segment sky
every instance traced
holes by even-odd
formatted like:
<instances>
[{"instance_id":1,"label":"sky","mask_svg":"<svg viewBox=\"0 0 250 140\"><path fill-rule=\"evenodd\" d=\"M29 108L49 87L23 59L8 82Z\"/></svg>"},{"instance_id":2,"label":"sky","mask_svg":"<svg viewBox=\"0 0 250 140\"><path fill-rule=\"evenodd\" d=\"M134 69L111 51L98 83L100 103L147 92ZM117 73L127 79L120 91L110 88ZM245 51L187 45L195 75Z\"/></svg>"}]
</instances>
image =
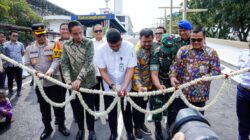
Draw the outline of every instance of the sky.
<instances>
[{"instance_id":1,"label":"sky","mask_svg":"<svg viewBox=\"0 0 250 140\"><path fill-rule=\"evenodd\" d=\"M170 6L170 0L123 0L123 14L128 15L131 17L132 23L134 27L133 30L135 32L139 31L143 28L148 27L155 27L159 21L158 17L164 17L164 11L163 9L159 9L158 7L163 6ZM99 8L105 8L106 6L105 0L47 0L73 13L77 15L84 15L89 14L92 12L99 14ZM110 0L108 7L112 10L110 11L114 11L114 0ZM180 4L183 0L173 0L173 6L179 6ZM167 10L167 14L169 14L171 10ZM176 9L172 11L179 11Z\"/></svg>"}]
</instances>

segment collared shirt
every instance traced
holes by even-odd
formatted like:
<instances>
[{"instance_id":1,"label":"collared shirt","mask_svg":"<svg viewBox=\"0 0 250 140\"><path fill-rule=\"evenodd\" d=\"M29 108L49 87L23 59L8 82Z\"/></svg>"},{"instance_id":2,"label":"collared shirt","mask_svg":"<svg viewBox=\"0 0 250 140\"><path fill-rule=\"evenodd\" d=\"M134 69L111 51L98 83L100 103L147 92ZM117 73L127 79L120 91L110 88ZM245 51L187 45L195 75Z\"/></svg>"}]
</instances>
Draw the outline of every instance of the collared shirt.
<instances>
[{"instance_id":1,"label":"collared shirt","mask_svg":"<svg viewBox=\"0 0 250 140\"><path fill-rule=\"evenodd\" d=\"M53 72L52 77L60 81L61 81L61 77L59 71L59 62L57 58L53 58L52 55L53 50L54 46L54 43L48 40L43 44L38 44L36 41L34 42L26 48L26 52L24 58L24 64L29 67L44 74L50 69L54 71ZM55 85L54 83L44 79L43 82L43 86L45 87L49 87Z\"/></svg>"},{"instance_id":2,"label":"collared shirt","mask_svg":"<svg viewBox=\"0 0 250 140\"><path fill-rule=\"evenodd\" d=\"M239 68L242 69L246 68L250 68L250 51L248 50L244 50L246 51L243 51L239 58L238 65ZM246 72L242 74L241 73L240 78L241 82L240 82L244 87L249 88L250 88L250 72Z\"/></svg>"},{"instance_id":3,"label":"collared shirt","mask_svg":"<svg viewBox=\"0 0 250 140\"><path fill-rule=\"evenodd\" d=\"M96 59L97 56L96 55L99 50L101 45L105 43L105 40L103 39L99 41L94 38L92 40L94 44L94 60L95 70L96 76L100 76L100 73L96 63L97 63L97 59L96 61L97 57Z\"/></svg>"},{"instance_id":4,"label":"collared shirt","mask_svg":"<svg viewBox=\"0 0 250 140\"><path fill-rule=\"evenodd\" d=\"M61 66L63 74L65 81L71 80L72 82L76 80L81 80L81 87L88 88L92 88L96 83L95 71L93 63L94 49L93 42L89 39L85 38L84 37L80 43L75 42L71 39L67 41L63 44L63 48L61 62Z\"/></svg>"},{"instance_id":5,"label":"collared shirt","mask_svg":"<svg viewBox=\"0 0 250 140\"><path fill-rule=\"evenodd\" d=\"M166 86L167 87L171 87L170 80L168 75L169 69L176 55L179 48L178 47L175 42L172 47L167 47L163 45L162 45L156 49L155 50L151 61L150 68L151 71L159 71L159 72L158 76L161 84Z\"/></svg>"},{"instance_id":6,"label":"collared shirt","mask_svg":"<svg viewBox=\"0 0 250 140\"><path fill-rule=\"evenodd\" d=\"M178 48L182 48L180 47L188 45L190 44L190 39L185 40L180 37L177 37L176 42L175 40L175 44Z\"/></svg>"},{"instance_id":7,"label":"collared shirt","mask_svg":"<svg viewBox=\"0 0 250 140\"><path fill-rule=\"evenodd\" d=\"M9 41L5 43L4 42L5 53L6 51L6 56L7 56L16 61L17 62L22 64L23 63L22 60L22 56L24 53L24 45L20 42L16 41L18 42L13 42ZM9 63L5 64L8 66L6 67L13 67L13 65Z\"/></svg>"},{"instance_id":8,"label":"collared shirt","mask_svg":"<svg viewBox=\"0 0 250 140\"><path fill-rule=\"evenodd\" d=\"M158 46L154 45L153 45L151 49L147 49L149 50L143 48L140 43L138 43L135 48L135 51L137 59L137 66L135 66L134 71L133 79L132 83L132 87L134 91L139 91L138 86L145 87L147 87L147 90L151 90L152 88L152 83L150 71L150 64L151 58L153 54L154 49Z\"/></svg>"},{"instance_id":9,"label":"collared shirt","mask_svg":"<svg viewBox=\"0 0 250 140\"><path fill-rule=\"evenodd\" d=\"M115 52L109 47L108 43L103 44L98 52L97 57L97 64L98 68L106 68L108 76L117 87L120 86L121 88L124 84L125 77L127 69L129 68L133 68L135 67L137 63L136 60L135 49L133 45L129 42L125 41L122 41L119 51ZM109 87L105 81L104 83L104 87L105 91L109 91L110 90ZM131 89L131 84L129 84L128 91L132 90Z\"/></svg>"},{"instance_id":10,"label":"collared shirt","mask_svg":"<svg viewBox=\"0 0 250 140\"><path fill-rule=\"evenodd\" d=\"M221 72L220 65L220 61L216 51L208 46L204 46L203 48L199 50L194 48L190 45L188 45L180 48L178 52L175 60L171 66L170 69L169 76L175 76L180 82L180 84L183 84L195 79L199 78L203 76L212 76L219 75ZM186 96L189 101L194 102L198 102L207 101L209 97L209 93L210 83L212 82L204 82L201 84L199 84L183 89L183 92Z\"/></svg>"}]
</instances>

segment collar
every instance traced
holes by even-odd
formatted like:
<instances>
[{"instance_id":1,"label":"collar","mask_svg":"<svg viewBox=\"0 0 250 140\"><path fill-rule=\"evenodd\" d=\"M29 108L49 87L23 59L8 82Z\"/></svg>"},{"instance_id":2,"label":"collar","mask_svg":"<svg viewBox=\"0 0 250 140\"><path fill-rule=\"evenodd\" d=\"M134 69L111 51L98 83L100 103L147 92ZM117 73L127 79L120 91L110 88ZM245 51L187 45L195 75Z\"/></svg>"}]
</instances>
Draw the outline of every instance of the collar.
<instances>
[{"instance_id":1,"label":"collar","mask_svg":"<svg viewBox=\"0 0 250 140\"><path fill-rule=\"evenodd\" d=\"M192 50L205 51L205 50L207 46L204 44L205 45L201 48L199 49L195 49L190 43L189 48Z\"/></svg>"},{"instance_id":2,"label":"collar","mask_svg":"<svg viewBox=\"0 0 250 140\"><path fill-rule=\"evenodd\" d=\"M35 45L38 46L43 46L41 45L46 46L49 44L49 40L47 38L46 41L43 45L42 43L42 45L37 43L37 41L35 41Z\"/></svg>"},{"instance_id":3,"label":"collar","mask_svg":"<svg viewBox=\"0 0 250 140\"><path fill-rule=\"evenodd\" d=\"M80 45L84 44L85 40L84 37L80 42L80 43L74 41L72 37L69 41L69 44L70 46L74 44L80 44Z\"/></svg>"}]
</instances>

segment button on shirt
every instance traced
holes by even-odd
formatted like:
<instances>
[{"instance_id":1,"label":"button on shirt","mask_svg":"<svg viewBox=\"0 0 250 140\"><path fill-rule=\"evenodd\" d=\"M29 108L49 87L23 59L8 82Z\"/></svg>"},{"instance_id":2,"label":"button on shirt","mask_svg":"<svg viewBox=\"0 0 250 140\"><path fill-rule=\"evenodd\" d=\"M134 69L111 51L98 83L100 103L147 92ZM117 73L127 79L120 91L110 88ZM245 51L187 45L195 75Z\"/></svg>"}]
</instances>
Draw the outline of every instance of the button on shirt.
<instances>
[{"instance_id":1,"label":"button on shirt","mask_svg":"<svg viewBox=\"0 0 250 140\"><path fill-rule=\"evenodd\" d=\"M13 42L9 41L5 43L4 46L6 54L6 56L7 56L12 59L19 63L23 63L22 60L22 56L24 53L24 45L20 42L16 41L18 42ZM13 65L9 63L7 63L6 66L9 67L13 67Z\"/></svg>"},{"instance_id":2,"label":"button on shirt","mask_svg":"<svg viewBox=\"0 0 250 140\"><path fill-rule=\"evenodd\" d=\"M105 43L105 40L103 39L99 41L94 38L92 39L94 46L94 58L95 72L96 76L100 76L100 73L96 63L97 63L97 62L96 58L97 60L96 56L97 57L96 55L98 51L99 50L101 45Z\"/></svg>"},{"instance_id":3,"label":"button on shirt","mask_svg":"<svg viewBox=\"0 0 250 140\"><path fill-rule=\"evenodd\" d=\"M169 75L172 76L177 77L177 78L180 82L180 84L183 84L203 76L212 76L219 75L221 72L220 65L220 61L216 51L208 46L204 46L202 49L198 50L192 47L192 45L188 45L180 48L178 52L175 60L171 66L170 69ZM192 86L183 89L183 92L186 96L189 101L194 102L200 102L207 101L209 98L209 94L210 82L204 82L201 84L199 84Z\"/></svg>"},{"instance_id":4,"label":"button on shirt","mask_svg":"<svg viewBox=\"0 0 250 140\"><path fill-rule=\"evenodd\" d=\"M114 85L115 84L118 88L118 86L122 87L124 83L127 68L134 68L137 64L134 46L130 43L126 41L123 41L120 48L118 52L114 52L109 46L108 43L103 44L97 54L97 64L98 68L106 68L108 74ZM105 91L109 91L110 90L108 85L105 81L104 83L104 87ZM131 89L131 82L128 87L128 91L132 90Z\"/></svg>"},{"instance_id":5,"label":"button on shirt","mask_svg":"<svg viewBox=\"0 0 250 140\"><path fill-rule=\"evenodd\" d=\"M238 65L240 69L249 68L250 68L250 51L248 50L244 50L246 51L243 51L239 58L239 60ZM240 78L241 82L240 82L244 87L249 88L250 88L250 72L246 72L242 74L241 73Z\"/></svg>"}]
</instances>

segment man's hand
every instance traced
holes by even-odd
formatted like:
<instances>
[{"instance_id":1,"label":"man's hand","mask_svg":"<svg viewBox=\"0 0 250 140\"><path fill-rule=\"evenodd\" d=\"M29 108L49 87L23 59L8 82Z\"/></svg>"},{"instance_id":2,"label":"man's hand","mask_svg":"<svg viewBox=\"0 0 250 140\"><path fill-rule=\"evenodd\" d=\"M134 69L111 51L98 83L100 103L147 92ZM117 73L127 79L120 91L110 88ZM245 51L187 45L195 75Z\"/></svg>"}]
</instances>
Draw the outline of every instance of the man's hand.
<instances>
[{"instance_id":1,"label":"man's hand","mask_svg":"<svg viewBox=\"0 0 250 140\"><path fill-rule=\"evenodd\" d=\"M171 77L170 80L171 80L171 84L173 87L177 87L179 83L179 81L175 78L177 77Z\"/></svg>"},{"instance_id":2,"label":"man's hand","mask_svg":"<svg viewBox=\"0 0 250 140\"><path fill-rule=\"evenodd\" d=\"M161 90L162 90L166 89L165 85L161 85L160 91Z\"/></svg>"},{"instance_id":3,"label":"man's hand","mask_svg":"<svg viewBox=\"0 0 250 140\"><path fill-rule=\"evenodd\" d=\"M44 78L44 74L40 72L38 72L35 74L39 77L38 78L42 79L40 78Z\"/></svg>"},{"instance_id":4,"label":"man's hand","mask_svg":"<svg viewBox=\"0 0 250 140\"><path fill-rule=\"evenodd\" d=\"M54 70L53 69L49 69L45 74L45 75L50 76L53 74Z\"/></svg>"},{"instance_id":5,"label":"man's hand","mask_svg":"<svg viewBox=\"0 0 250 140\"><path fill-rule=\"evenodd\" d=\"M123 88L118 92L118 96L123 97L127 95L127 88Z\"/></svg>"},{"instance_id":6,"label":"man's hand","mask_svg":"<svg viewBox=\"0 0 250 140\"><path fill-rule=\"evenodd\" d=\"M66 83L68 85L72 85L72 84L71 80L67 80Z\"/></svg>"},{"instance_id":7,"label":"man's hand","mask_svg":"<svg viewBox=\"0 0 250 140\"><path fill-rule=\"evenodd\" d=\"M115 91L113 92L117 91L117 90L115 85L112 86L112 91Z\"/></svg>"},{"instance_id":8,"label":"man's hand","mask_svg":"<svg viewBox=\"0 0 250 140\"><path fill-rule=\"evenodd\" d=\"M147 91L147 87L140 87L142 86L138 87L138 91L141 92L146 92Z\"/></svg>"},{"instance_id":9,"label":"man's hand","mask_svg":"<svg viewBox=\"0 0 250 140\"><path fill-rule=\"evenodd\" d=\"M72 89L78 91L79 91L81 82L80 80L75 80L72 84Z\"/></svg>"}]
</instances>

